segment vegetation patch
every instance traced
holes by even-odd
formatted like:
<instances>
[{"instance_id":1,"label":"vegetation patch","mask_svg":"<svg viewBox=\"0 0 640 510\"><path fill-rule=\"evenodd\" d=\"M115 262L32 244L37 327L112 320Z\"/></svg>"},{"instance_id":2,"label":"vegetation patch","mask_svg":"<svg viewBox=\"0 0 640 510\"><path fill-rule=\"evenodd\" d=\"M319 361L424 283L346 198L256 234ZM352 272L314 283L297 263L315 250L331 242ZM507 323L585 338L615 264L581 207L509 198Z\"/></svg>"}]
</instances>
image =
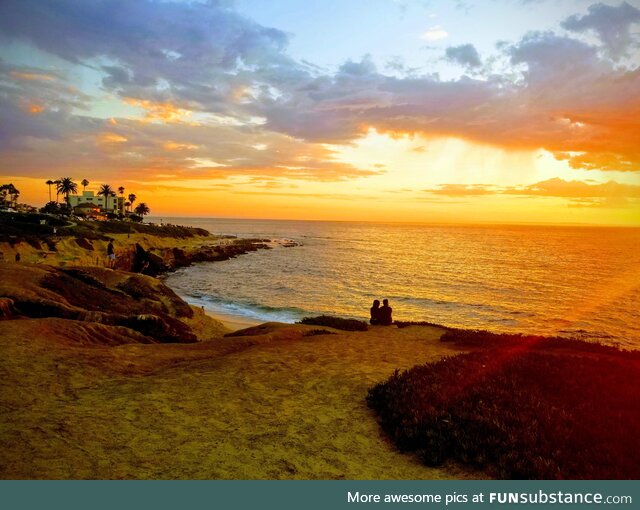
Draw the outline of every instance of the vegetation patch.
<instances>
[{"instance_id":1,"label":"vegetation patch","mask_svg":"<svg viewBox=\"0 0 640 510\"><path fill-rule=\"evenodd\" d=\"M47 215L15 213L6 213L4 212L0 214L0 242L7 242L11 244L16 244L23 241L27 242L33 246L32 242L36 242L52 234L54 228L58 228L67 224L66 221L51 217Z\"/></svg>"},{"instance_id":2,"label":"vegetation patch","mask_svg":"<svg viewBox=\"0 0 640 510\"><path fill-rule=\"evenodd\" d=\"M73 223L66 219L49 214L3 213L0 216L0 242L18 243L22 241L29 242L33 240L46 241L53 236L59 237L75 236L81 242L87 242L93 240L108 240L110 234L133 234L137 233L167 238L189 238L199 236L206 237L210 233L204 229L183 226L169 225L158 226L130 221L80 221Z\"/></svg>"},{"instance_id":3,"label":"vegetation patch","mask_svg":"<svg viewBox=\"0 0 640 510\"><path fill-rule=\"evenodd\" d=\"M315 329L307 331L303 332L303 337L307 337L323 335L336 335L337 333L328 330L322 329Z\"/></svg>"},{"instance_id":4,"label":"vegetation patch","mask_svg":"<svg viewBox=\"0 0 640 510\"><path fill-rule=\"evenodd\" d=\"M368 331L368 326L366 322L353 319L346 319L342 318L323 315L321 316L304 318L298 322L299 324L312 325L327 327L345 331Z\"/></svg>"},{"instance_id":5,"label":"vegetation patch","mask_svg":"<svg viewBox=\"0 0 640 510\"><path fill-rule=\"evenodd\" d=\"M396 371L390 379L372 388L367 397L368 405L378 413L381 426L401 450L417 452L427 465L438 465L449 459L480 468L501 479L636 479L640 477L640 409L640 363L637 355L612 349L595 353L589 345L576 350L577 342L566 342L561 348L557 339L551 347L526 343L468 353L410 369L403 372Z\"/></svg>"},{"instance_id":6,"label":"vegetation patch","mask_svg":"<svg viewBox=\"0 0 640 510\"><path fill-rule=\"evenodd\" d=\"M535 347L539 349L556 349L563 350L570 349L575 352L610 354L620 353L620 348L610 345L605 345L594 342L587 342L577 339L558 337L550 337L515 334L501 334L480 330L468 330L448 328L439 340L443 342L455 343L459 347L476 349L518 346L522 348L527 347ZM640 351L625 351L627 356L640 359Z\"/></svg>"},{"instance_id":7,"label":"vegetation patch","mask_svg":"<svg viewBox=\"0 0 640 510\"><path fill-rule=\"evenodd\" d=\"M103 234L118 234L137 233L158 236L156 237L187 238L201 236L205 237L210 234L206 229L172 225L165 225L161 226L123 221L104 221L102 222L92 222L91 226Z\"/></svg>"},{"instance_id":8,"label":"vegetation patch","mask_svg":"<svg viewBox=\"0 0 640 510\"><path fill-rule=\"evenodd\" d=\"M403 328L411 326L423 326L436 327L444 329L448 329L443 326L433 323L425 321L394 321L394 324L399 328Z\"/></svg>"}]
</instances>

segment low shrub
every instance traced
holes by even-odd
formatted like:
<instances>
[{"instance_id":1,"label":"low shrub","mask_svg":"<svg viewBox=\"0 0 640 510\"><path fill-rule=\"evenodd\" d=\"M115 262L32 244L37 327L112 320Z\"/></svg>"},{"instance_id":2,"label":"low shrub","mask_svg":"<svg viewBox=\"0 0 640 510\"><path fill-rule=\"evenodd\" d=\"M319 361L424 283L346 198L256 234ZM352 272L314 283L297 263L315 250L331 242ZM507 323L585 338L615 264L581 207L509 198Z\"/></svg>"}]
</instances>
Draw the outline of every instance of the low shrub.
<instances>
[{"instance_id":1,"label":"low shrub","mask_svg":"<svg viewBox=\"0 0 640 510\"><path fill-rule=\"evenodd\" d=\"M638 479L640 475L640 398L640 364L637 357L621 351L596 353L572 348L575 342L570 342L560 349L520 344L516 346L482 350L415 367L402 373L396 371L390 379L372 388L367 397L368 405L378 413L381 426L401 450L418 452L427 465L437 465L449 459L487 470L492 475L502 479Z\"/></svg>"},{"instance_id":2,"label":"low shrub","mask_svg":"<svg viewBox=\"0 0 640 510\"><path fill-rule=\"evenodd\" d=\"M187 238L197 236L208 236L209 232L203 229L190 227L171 225L152 225L127 221L105 221L100 222L92 222L89 224L92 229L101 234L129 234L137 233L158 236L158 237Z\"/></svg>"},{"instance_id":3,"label":"low shrub","mask_svg":"<svg viewBox=\"0 0 640 510\"><path fill-rule=\"evenodd\" d=\"M303 337L317 336L324 335L336 335L336 333L328 330L320 329L313 329L315 330L310 330L303 333Z\"/></svg>"},{"instance_id":4,"label":"low shrub","mask_svg":"<svg viewBox=\"0 0 640 510\"><path fill-rule=\"evenodd\" d=\"M344 318L321 315L323 316L311 317L307 317L298 322L300 324L322 326L347 331L367 331L368 329L366 322L353 319L344 319Z\"/></svg>"},{"instance_id":5,"label":"low shrub","mask_svg":"<svg viewBox=\"0 0 640 510\"><path fill-rule=\"evenodd\" d=\"M411 326L427 326L434 327L443 328L447 329L444 326L426 321L394 321L394 324L399 328L403 328Z\"/></svg>"},{"instance_id":6,"label":"low shrub","mask_svg":"<svg viewBox=\"0 0 640 510\"><path fill-rule=\"evenodd\" d=\"M439 338L443 342L454 343L462 347L476 349L519 346L524 347L535 347L539 349L569 349L575 352L603 353L615 354L620 352L620 348L610 345L606 345L594 342L588 342L572 338L536 336L531 335L495 333L482 330L470 330L447 328L446 332ZM627 356L640 359L640 351L625 351Z\"/></svg>"}]
</instances>

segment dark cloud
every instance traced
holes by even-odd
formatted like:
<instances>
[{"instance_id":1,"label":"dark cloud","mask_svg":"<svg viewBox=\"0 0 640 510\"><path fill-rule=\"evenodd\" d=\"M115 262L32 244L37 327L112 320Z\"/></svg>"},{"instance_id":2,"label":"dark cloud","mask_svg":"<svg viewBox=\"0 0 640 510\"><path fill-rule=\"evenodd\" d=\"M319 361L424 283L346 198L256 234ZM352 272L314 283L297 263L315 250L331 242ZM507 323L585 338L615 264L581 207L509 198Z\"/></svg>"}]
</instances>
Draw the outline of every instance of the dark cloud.
<instances>
[{"instance_id":1,"label":"dark cloud","mask_svg":"<svg viewBox=\"0 0 640 510\"><path fill-rule=\"evenodd\" d=\"M631 26L640 22L640 10L625 1L618 6L611 6L600 3L591 5L588 10L588 14L583 16L577 15L570 16L561 24L563 28L576 32L595 31L598 35L612 58L617 59L627 55L628 51L635 43L631 33Z\"/></svg>"},{"instance_id":2,"label":"dark cloud","mask_svg":"<svg viewBox=\"0 0 640 510\"><path fill-rule=\"evenodd\" d=\"M475 47L471 44L461 45L447 48L445 53L448 61L461 65L468 68L473 68L480 67L482 64L480 56Z\"/></svg>"}]
</instances>

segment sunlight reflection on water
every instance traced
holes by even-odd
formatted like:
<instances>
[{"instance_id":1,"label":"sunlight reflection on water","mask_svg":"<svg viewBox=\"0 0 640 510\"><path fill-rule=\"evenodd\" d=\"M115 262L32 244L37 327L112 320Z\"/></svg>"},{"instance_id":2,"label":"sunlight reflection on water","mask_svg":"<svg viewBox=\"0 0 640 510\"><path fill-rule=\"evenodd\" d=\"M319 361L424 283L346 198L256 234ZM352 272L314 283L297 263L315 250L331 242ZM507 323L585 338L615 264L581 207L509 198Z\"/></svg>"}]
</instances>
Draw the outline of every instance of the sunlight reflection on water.
<instances>
[{"instance_id":1,"label":"sunlight reflection on water","mask_svg":"<svg viewBox=\"0 0 640 510\"><path fill-rule=\"evenodd\" d=\"M366 318L372 299L390 298L397 320L425 320L451 326L543 334L556 334L640 346L640 331L637 311L640 299L640 229L498 226L448 226L327 222L192 219L167 220L202 227L214 232L249 237L291 238L304 244L299 247L261 251L220 263L199 265L181 270L167 278L167 283L185 298L219 312L232 313L265 320L292 322L308 315L323 313Z\"/></svg>"}]
</instances>

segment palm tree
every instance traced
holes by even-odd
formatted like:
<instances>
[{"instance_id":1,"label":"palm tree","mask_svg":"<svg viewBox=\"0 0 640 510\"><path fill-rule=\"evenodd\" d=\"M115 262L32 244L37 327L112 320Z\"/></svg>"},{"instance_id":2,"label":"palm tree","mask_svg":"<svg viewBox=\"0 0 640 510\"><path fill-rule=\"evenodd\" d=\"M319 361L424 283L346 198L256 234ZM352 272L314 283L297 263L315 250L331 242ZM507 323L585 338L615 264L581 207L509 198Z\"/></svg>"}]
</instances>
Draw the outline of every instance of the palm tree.
<instances>
[{"instance_id":1,"label":"palm tree","mask_svg":"<svg viewBox=\"0 0 640 510\"><path fill-rule=\"evenodd\" d=\"M52 201L51 196L51 185L55 184L53 183L55 182L50 179L46 181L46 185L48 185L49 197L49 202L51 202Z\"/></svg>"},{"instance_id":2,"label":"palm tree","mask_svg":"<svg viewBox=\"0 0 640 510\"><path fill-rule=\"evenodd\" d=\"M127 198L128 198L130 205L130 207L132 207L134 202L135 202L136 198L137 198L135 194L131 193L130 193Z\"/></svg>"},{"instance_id":3,"label":"palm tree","mask_svg":"<svg viewBox=\"0 0 640 510\"><path fill-rule=\"evenodd\" d=\"M107 204L108 206L108 197L112 197L115 196L115 193L109 184L102 184L98 193L98 195L101 195L105 197L105 205L104 210L108 209Z\"/></svg>"},{"instance_id":4,"label":"palm tree","mask_svg":"<svg viewBox=\"0 0 640 510\"><path fill-rule=\"evenodd\" d=\"M60 184L61 181L60 180L56 180L52 183L56 185L56 203L58 203L58 198L60 193L58 188Z\"/></svg>"},{"instance_id":5,"label":"palm tree","mask_svg":"<svg viewBox=\"0 0 640 510\"><path fill-rule=\"evenodd\" d=\"M125 189L123 186L120 186L118 189L118 193L122 196L123 196Z\"/></svg>"},{"instance_id":6,"label":"palm tree","mask_svg":"<svg viewBox=\"0 0 640 510\"><path fill-rule=\"evenodd\" d=\"M148 214L150 213L150 209L145 203L141 203L135 208L134 212L138 215L143 217Z\"/></svg>"},{"instance_id":7,"label":"palm tree","mask_svg":"<svg viewBox=\"0 0 640 510\"><path fill-rule=\"evenodd\" d=\"M17 200L20 194L20 191L11 183L8 188L8 192L11 197L11 202L14 208L17 208Z\"/></svg>"},{"instance_id":8,"label":"palm tree","mask_svg":"<svg viewBox=\"0 0 640 510\"><path fill-rule=\"evenodd\" d=\"M81 185L83 186L83 194L86 188L89 184L90 183L86 178L81 181Z\"/></svg>"},{"instance_id":9,"label":"palm tree","mask_svg":"<svg viewBox=\"0 0 640 510\"><path fill-rule=\"evenodd\" d=\"M69 204L69 194L77 194L77 190L78 186L70 177L65 177L60 179L57 185L57 193L65 195L65 200L68 206Z\"/></svg>"}]
</instances>

